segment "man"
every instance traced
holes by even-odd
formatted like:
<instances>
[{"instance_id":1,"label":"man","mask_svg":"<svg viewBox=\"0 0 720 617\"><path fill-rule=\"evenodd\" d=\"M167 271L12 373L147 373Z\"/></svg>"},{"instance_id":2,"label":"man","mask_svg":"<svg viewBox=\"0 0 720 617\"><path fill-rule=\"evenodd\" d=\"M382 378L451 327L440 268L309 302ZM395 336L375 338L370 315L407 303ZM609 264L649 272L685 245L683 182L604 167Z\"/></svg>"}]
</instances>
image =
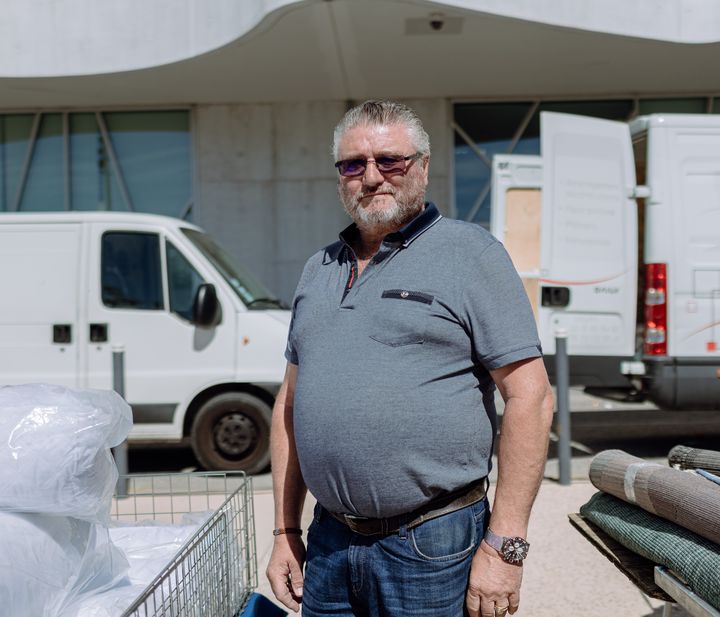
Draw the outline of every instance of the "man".
<instances>
[{"instance_id":1,"label":"man","mask_svg":"<svg viewBox=\"0 0 720 617\"><path fill-rule=\"evenodd\" d=\"M304 617L320 615L386 617L460 617L465 609L471 617L499 617L517 611L529 514L543 474L553 403L531 310L520 282L502 245L479 226L443 218L432 204L424 202L430 152L428 137L414 111L399 103L368 101L348 112L335 130L334 150L340 199L354 223L341 233L340 240L317 253L307 263L297 288L288 342L286 375L274 408L271 443L275 506L275 542L267 572L275 597L295 612L302 600ZM485 493L496 429L495 385L506 401L498 452L498 478L491 516ZM305 548L299 523L307 488L318 501Z\"/></svg>"}]
</instances>

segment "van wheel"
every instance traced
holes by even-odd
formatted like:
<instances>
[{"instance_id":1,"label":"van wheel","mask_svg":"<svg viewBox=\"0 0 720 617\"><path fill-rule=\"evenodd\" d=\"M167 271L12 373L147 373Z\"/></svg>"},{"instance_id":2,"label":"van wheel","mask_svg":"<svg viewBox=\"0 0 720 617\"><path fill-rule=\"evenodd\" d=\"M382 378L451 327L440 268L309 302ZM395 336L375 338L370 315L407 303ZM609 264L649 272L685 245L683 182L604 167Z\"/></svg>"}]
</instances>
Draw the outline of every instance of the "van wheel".
<instances>
[{"instance_id":1,"label":"van wheel","mask_svg":"<svg viewBox=\"0 0 720 617\"><path fill-rule=\"evenodd\" d=\"M199 462L208 470L242 470L248 473L258 473L266 468L270 461L269 439L272 409L265 402L249 394L240 392L230 392L212 398L201 407L194 419L191 432L191 442L194 453Z\"/></svg>"}]
</instances>

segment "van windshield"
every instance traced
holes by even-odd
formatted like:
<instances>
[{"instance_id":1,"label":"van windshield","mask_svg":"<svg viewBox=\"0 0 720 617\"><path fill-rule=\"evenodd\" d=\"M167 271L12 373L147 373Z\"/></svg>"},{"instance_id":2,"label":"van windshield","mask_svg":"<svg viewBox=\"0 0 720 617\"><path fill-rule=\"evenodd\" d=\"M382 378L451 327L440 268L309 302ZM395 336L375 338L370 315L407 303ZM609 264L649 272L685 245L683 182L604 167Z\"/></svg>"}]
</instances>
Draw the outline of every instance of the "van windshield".
<instances>
[{"instance_id":1,"label":"van windshield","mask_svg":"<svg viewBox=\"0 0 720 617\"><path fill-rule=\"evenodd\" d=\"M287 306L247 272L221 247L207 234L192 229L182 228L182 232L203 254L215 267L236 293L248 309L252 310L274 308L286 309Z\"/></svg>"}]
</instances>

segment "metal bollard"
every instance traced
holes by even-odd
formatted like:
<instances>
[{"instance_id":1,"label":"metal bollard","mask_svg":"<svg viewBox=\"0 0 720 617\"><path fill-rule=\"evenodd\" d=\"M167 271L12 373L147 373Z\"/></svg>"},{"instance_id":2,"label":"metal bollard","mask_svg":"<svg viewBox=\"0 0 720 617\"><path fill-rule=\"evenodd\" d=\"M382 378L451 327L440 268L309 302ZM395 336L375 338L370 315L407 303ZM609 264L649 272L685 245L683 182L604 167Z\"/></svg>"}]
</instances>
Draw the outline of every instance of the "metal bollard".
<instances>
[{"instance_id":1,"label":"metal bollard","mask_svg":"<svg viewBox=\"0 0 720 617\"><path fill-rule=\"evenodd\" d=\"M557 410L556 425L556 431L558 438L559 481L561 485L571 485L571 425L569 405L569 365L567 349L567 330L559 328L555 332L556 351L555 356Z\"/></svg>"},{"instance_id":2,"label":"metal bollard","mask_svg":"<svg viewBox=\"0 0 720 617\"><path fill-rule=\"evenodd\" d=\"M116 492L118 497L127 497L127 491L128 458L127 447L127 439L119 445L112 449L119 475L118 481L116 487ZM121 397L125 398L125 380L124 357L124 346L115 344L112 348L113 376L113 388Z\"/></svg>"}]
</instances>

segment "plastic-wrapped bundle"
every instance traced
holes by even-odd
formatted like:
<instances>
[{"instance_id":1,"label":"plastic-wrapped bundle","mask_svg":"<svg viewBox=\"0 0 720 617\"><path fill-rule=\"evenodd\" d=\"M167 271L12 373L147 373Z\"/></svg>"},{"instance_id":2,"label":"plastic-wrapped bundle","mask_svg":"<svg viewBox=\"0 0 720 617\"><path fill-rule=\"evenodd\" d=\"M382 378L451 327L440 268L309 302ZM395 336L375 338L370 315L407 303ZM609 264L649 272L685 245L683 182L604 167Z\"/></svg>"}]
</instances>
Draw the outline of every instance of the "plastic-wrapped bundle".
<instances>
[{"instance_id":1,"label":"plastic-wrapped bundle","mask_svg":"<svg viewBox=\"0 0 720 617\"><path fill-rule=\"evenodd\" d=\"M107 521L113 492L117 479L117 471L110 450L126 438L132 426L132 413L126 402L113 391L77 390L45 384L0 387L0 511L31 512L70 516L90 521Z\"/></svg>"},{"instance_id":2,"label":"plastic-wrapped bundle","mask_svg":"<svg viewBox=\"0 0 720 617\"><path fill-rule=\"evenodd\" d=\"M57 615L80 594L99 593L115 586L122 580L128 570L128 563L123 554L111 543L108 529L102 525L69 517L44 514L0 512L0 614L15 617L48 617Z\"/></svg>"},{"instance_id":3,"label":"plastic-wrapped bundle","mask_svg":"<svg viewBox=\"0 0 720 617\"><path fill-rule=\"evenodd\" d=\"M144 525L122 525L110 528L110 537L119 550L123 552L129 563L127 577L118 585L110 589L78 596L73 603L66 607L59 617L120 617L172 560L189 537L198 529L199 525L168 525L146 524ZM155 591L155 602L158 607L162 606L165 599L171 597L173 588L179 583L176 577L169 577Z\"/></svg>"},{"instance_id":4,"label":"plastic-wrapped bundle","mask_svg":"<svg viewBox=\"0 0 720 617\"><path fill-rule=\"evenodd\" d=\"M720 452L711 450L693 448L685 446L679 445L671 449L668 455L668 460L670 465L684 470L689 469L701 469L716 474L720 474Z\"/></svg>"}]
</instances>

